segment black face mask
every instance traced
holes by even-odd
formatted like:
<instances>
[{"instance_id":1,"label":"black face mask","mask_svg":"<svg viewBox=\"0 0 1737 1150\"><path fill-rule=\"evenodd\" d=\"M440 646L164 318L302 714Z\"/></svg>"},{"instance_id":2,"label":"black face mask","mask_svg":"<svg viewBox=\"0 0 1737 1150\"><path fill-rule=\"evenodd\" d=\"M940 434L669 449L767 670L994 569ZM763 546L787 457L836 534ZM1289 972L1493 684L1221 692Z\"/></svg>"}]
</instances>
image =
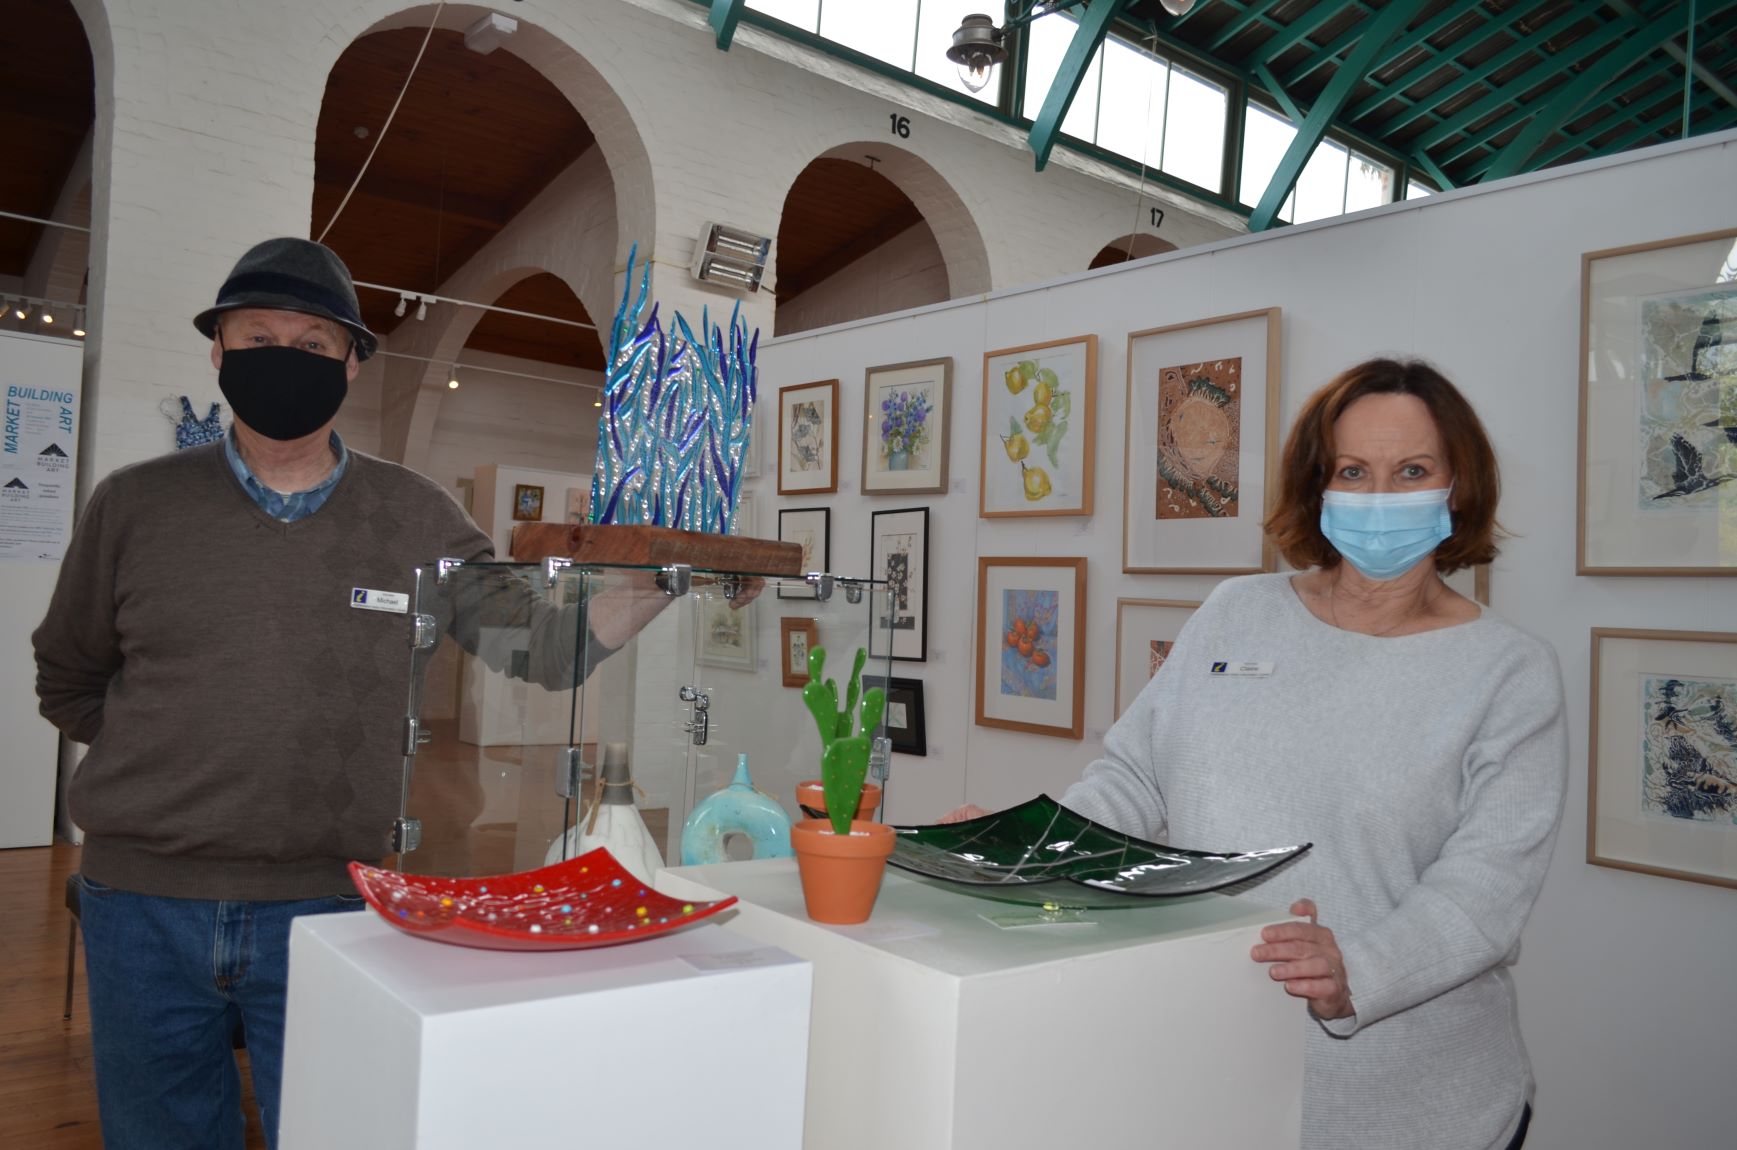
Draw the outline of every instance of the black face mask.
<instances>
[{"instance_id":1,"label":"black face mask","mask_svg":"<svg viewBox=\"0 0 1737 1150\"><path fill-rule=\"evenodd\" d=\"M347 394L347 361L292 347L266 346L223 351L219 375L219 387L237 419L251 429L273 440L288 441L311 435L334 418Z\"/></svg>"}]
</instances>

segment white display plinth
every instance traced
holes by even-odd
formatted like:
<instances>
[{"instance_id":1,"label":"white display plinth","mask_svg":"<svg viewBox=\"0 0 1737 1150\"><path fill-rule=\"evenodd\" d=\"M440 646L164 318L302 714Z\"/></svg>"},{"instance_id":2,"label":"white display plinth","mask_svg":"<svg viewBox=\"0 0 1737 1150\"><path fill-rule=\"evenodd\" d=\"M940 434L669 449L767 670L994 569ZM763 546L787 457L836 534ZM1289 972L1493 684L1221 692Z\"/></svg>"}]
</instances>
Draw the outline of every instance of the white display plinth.
<instances>
[{"instance_id":1,"label":"white display plinth","mask_svg":"<svg viewBox=\"0 0 1737 1150\"><path fill-rule=\"evenodd\" d=\"M1298 1145L1306 1011L1248 957L1261 926L1286 917L1239 899L1204 894L1151 907L1085 911L1090 924L997 927L980 916L1022 909L964 894L888 869L870 922L854 927L827 927L807 919L793 858L668 869L658 875L658 889L684 899L737 894L740 913L724 929L807 958L815 964L805 1143L809 1150L1006 1150L1017 1147L1116 1147L1281 1150Z\"/></svg>"},{"instance_id":2,"label":"white display plinth","mask_svg":"<svg viewBox=\"0 0 1737 1150\"><path fill-rule=\"evenodd\" d=\"M567 952L507 953L476 950L410 938L365 912L300 918L292 925L280 1147L284 1150L475 1150L480 1147L705 1147L710 1150L800 1147L812 977L810 964L709 924L629 945Z\"/></svg>"}]
</instances>

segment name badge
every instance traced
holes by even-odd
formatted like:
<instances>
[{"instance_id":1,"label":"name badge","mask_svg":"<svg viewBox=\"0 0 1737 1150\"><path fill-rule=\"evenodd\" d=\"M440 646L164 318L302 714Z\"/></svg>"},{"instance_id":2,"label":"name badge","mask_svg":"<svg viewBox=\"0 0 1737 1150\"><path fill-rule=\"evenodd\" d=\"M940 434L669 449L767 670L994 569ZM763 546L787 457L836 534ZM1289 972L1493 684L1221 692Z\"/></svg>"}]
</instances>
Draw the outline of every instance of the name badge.
<instances>
[{"instance_id":1,"label":"name badge","mask_svg":"<svg viewBox=\"0 0 1737 1150\"><path fill-rule=\"evenodd\" d=\"M1213 676L1265 677L1273 673L1274 665L1271 661L1212 661L1210 671Z\"/></svg>"},{"instance_id":2,"label":"name badge","mask_svg":"<svg viewBox=\"0 0 1737 1150\"><path fill-rule=\"evenodd\" d=\"M350 606L355 609L371 610L399 614L406 614L409 606L409 595L402 593L360 588L353 588L351 592Z\"/></svg>"}]
</instances>

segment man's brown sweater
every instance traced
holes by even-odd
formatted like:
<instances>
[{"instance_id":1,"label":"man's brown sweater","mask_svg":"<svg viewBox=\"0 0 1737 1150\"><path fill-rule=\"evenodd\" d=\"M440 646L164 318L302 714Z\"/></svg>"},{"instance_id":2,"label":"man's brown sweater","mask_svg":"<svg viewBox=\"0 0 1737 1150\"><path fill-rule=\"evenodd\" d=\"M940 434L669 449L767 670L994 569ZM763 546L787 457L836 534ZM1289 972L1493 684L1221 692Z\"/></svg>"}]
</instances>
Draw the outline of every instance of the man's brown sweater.
<instances>
[{"instance_id":1,"label":"man's brown sweater","mask_svg":"<svg viewBox=\"0 0 1737 1150\"><path fill-rule=\"evenodd\" d=\"M476 562L492 558L491 544L443 489L403 467L353 452L344 475L324 506L304 519L284 524L265 514L239 486L218 444L152 460L114 473L97 486L74 534L47 617L34 636L42 713L75 740L91 744L71 788L71 814L87 835L80 868L94 881L145 894L201 899L291 899L323 896L350 890L345 863L384 855L402 784L402 744L411 658L407 615L352 607L354 589L411 593L414 568L445 556ZM528 623L549 611L505 577L515 603L490 621ZM451 626L451 610L438 610L443 631Z\"/></svg>"}]
</instances>

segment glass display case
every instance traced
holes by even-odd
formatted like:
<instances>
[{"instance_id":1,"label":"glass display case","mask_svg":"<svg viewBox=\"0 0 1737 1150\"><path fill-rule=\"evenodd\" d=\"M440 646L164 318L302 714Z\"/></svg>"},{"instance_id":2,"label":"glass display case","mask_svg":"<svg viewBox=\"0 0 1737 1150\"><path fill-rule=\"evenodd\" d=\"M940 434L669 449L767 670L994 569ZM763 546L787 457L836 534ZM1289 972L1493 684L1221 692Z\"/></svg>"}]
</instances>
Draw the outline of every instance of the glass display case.
<instances>
[{"instance_id":1,"label":"glass display case","mask_svg":"<svg viewBox=\"0 0 1737 1150\"><path fill-rule=\"evenodd\" d=\"M392 864L407 873L481 875L528 870L569 856L578 836L568 834L597 795L597 764L625 756L635 788L635 801L666 862L680 864L682 824L697 802L730 783L740 754L747 754L754 784L797 819L796 784L819 776L820 740L801 695L811 645L827 651L824 678L835 680L842 700L857 649L869 650L871 630L886 618L886 585L819 574L802 577L717 572L683 566L639 567L573 563L556 558L538 564L441 561L414 573L401 815L394 826ZM889 743L877 729L869 778L888 792ZM884 639L862 673L885 677L891 672ZM749 857L746 840L726 842L732 857Z\"/></svg>"}]
</instances>

